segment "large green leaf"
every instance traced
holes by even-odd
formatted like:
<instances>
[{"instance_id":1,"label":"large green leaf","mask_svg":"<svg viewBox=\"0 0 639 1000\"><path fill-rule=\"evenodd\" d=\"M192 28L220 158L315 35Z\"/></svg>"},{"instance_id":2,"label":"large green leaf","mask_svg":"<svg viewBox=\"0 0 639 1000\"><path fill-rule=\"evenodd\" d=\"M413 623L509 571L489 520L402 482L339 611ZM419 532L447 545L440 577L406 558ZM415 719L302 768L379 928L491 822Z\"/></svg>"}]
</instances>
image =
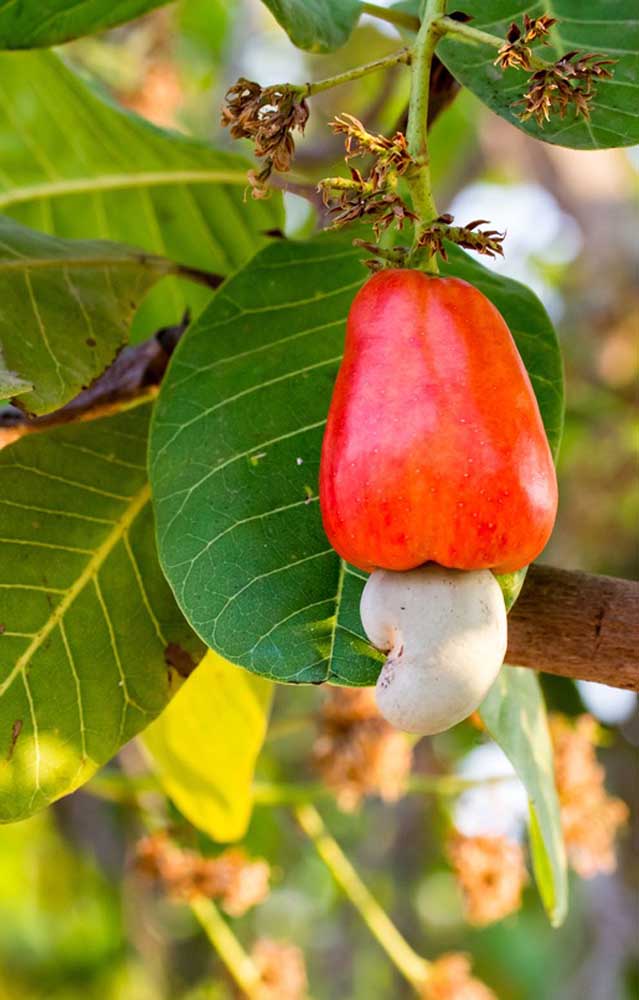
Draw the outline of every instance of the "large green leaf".
<instances>
[{"instance_id":1,"label":"large green leaf","mask_svg":"<svg viewBox=\"0 0 639 1000\"><path fill-rule=\"evenodd\" d=\"M14 49L53 46L77 37L103 30L139 17L150 10L163 5L168 0L85 0L79 3L66 0L0 0L0 49Z\"/></svg>"},{"instance_id":2,"label":"large green leaf","mask_svg":"<svg viewBox=\"0 0 639 1000\"><path fill-rule=\"evenodd\" d=\"M639 141L639 12L636 4L625 0L536 0L522 10L520 0L464 0L458 8L472 16L472 26L504 38L512 21L521 22L524 11L535 17L547 12L560 20L550 32L550 47L543 46L535 49L543 58L554 60L572 50L600 53L616 61L612 79L597 81L590 122L570 110L563 119L556 115L541 128L533 119L523 123L517 115L522 109L513 106L524 94L530 74L512 68L504 73L494 65L495 49L488 45L469 45L449 37L440 42L437 53L454 76L477 95L493 111L530 135L547 142L582 149L591 149L631 145Z\"/></svg>"},{"instance_id":3,"label":"large green leaf","mask_svg":"<svg viewBox=\"0 0 639 1000\"><path fill-rule=\"evenodd\" d=\"M364 639L359 618L359 599L365 575L340 562L323 533L317 494L317 479L323 427L343 347L345 321L353 296L367 276L347 237L330 235L302 243L282 243L268 247L216 294L214 301L180 343L160 393L149 447L161 561L183 612L204 641L228 659L273 679L294 682L334 681L354 685L374 684L379 668L379 656ZM448 269L478 283L509 322L535 386L550 438L557 443L562 409L560 353L550 321L533 293L509 279L489 274L460 251L451 252Z\"/></svg>"},{"instance_id":4,"label":"large green leaf","mask_svg":"<svg viewBox=\"0 0 639 1000\"><path fill-rule=\"evenodd\" d=\"M180 263L225 275L241 267L266 240L263 232L282 225L282 206L279 194L264 202L245 197L249 163L237 155L219 152L180 136L163 132L101 100L51 52L0 53L0 211L35 229L70 238L109 239L164 256ZM147 297L135 320L135 329L140 336L180 319L187 304L197 311L209 299L209 291L170 278Z\"/></svg>"},{"instance_id":5,"label":"large green leaf","mask_svg":"<svg viewBox=\"0 0 639 1000\"><path fill-rule=\"evenodd\" d=\"M314 52L329 52L342 46L348 39L361 13L361 0L263 0L278 22L285 30L296 46Z\"/></svg>"},{"instance_id":6,"label":"large green leaf","mask_svg":"<svg viewBox=\"0 0 639 1000\"><path fill-rule=\"evenodd\" d=\"M0 821L19 820L81 784L163 708L169 695L166 658L174 659L178 647L198 659L203 650L175 605L158 565L145 460L149 406L142 406L105 420L88 422L26 437L0 452L1 569L0 584Z\"/></svg>"},{"instance_id":7,"label":"large green leaf","mask_svg":"<svg viewBox=\"0 0 639 1000\"><path fill-rule=\"evenodd\" d=\"M236 841L244 836L250 819L254 768L265 737L273 689L271 682L240 670L210 650L200 665L187 679L167 707L145 732L142 739L165 791L189 821L216 841Z\"/></svg>"},{"instance_id":8,"label":"large green leaf","mask_svg":"<svg viewBox=\"0 0 639 1000\"><path fill-rule=\"evenodd\" d=\"M529 824L530 844L535 875L541 897L553 926L561 925L566 915L568 900L566 861L554 775L553 754L543 697L537 676L532 670L505 666L480 708L480 714L491 736L499 744L514 767L528 794L530 811Z\"/></svg>"},{"instance_id":9,"label":"large green leaf","mask_svg":"<svg viewBox=\"0 0 639 1000\"><path fill-rule=\"evenodd\" d=\"M141 299L152 285L172 270L171 262L120 245L101 241L64 240L34 231L0 215L0 396L9 387L11 395L20 394L20 403L31 413L42 414L63 406L105 370L128 338L130 321ZM11 380L18 377L18 385L11 390Z\"/></svg>"}]
</instances>

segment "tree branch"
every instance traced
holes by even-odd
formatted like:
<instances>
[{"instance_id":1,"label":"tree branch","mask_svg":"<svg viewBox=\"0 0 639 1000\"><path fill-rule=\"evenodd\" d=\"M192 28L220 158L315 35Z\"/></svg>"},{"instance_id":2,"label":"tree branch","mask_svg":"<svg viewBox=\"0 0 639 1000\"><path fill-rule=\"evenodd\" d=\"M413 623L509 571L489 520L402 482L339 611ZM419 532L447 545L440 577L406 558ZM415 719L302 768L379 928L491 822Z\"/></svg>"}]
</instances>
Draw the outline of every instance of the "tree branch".
<instances>
[{"instance_id":1,"label":"tree branch","mask_svg":"<svg viewBox=\"0 0 639 1000\"><path fill-rule=\"evenodd\" d=\"M639 582L539 566L531 566L521 594L509 615L509 639L506 662L562 676L599 682L621 688L639 690Z\"/></svg>"}]
</instances>

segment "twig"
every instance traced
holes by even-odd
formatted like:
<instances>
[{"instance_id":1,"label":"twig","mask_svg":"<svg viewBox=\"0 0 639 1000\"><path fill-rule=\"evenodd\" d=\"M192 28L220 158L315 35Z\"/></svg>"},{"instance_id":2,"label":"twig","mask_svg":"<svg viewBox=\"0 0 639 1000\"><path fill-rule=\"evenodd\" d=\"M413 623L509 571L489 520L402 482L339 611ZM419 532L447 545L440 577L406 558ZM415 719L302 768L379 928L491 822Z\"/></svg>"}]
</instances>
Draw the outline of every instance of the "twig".
<instances>
[{"instance_id":1,"label":"twig","mask_svg":"<svg viewBox=\"0 0 639 1000\"><path fill-rule=\"evenodd\" d=\"M409 64L411 59L411 51L407 48L403 48L390 54L368 63L353 67L341 73L318 81L310 82L300 86L292 87L302 98L310 97L318 93L357 79L380 70L399 64Z\"/></svg>"},{"instance_id":2,"label":"twig","mask_svg":"<svg viewBox=\"0 0 639 1000\"><path fill-rule=\"evenodd\" d=\"M323 820L316 808L311 804L297 805L294 811L299 825L312 842L317 852L346 896L359 913L373 935L395 965L417 992L421 994L429 975L430 963L416 953L404 938L362 881L357 872L338 844L327 829Z\"/></svg>"},{"instance_id":3,"label":"twig","mask_svg":"<svg viewBox=\"0 0 639 1000\"><path fill-rule=\"evenodd\" d=\"M381 7L373 3L364 2L361 6L363 13L399 27L417 32L420 26L420 22L419 18L403 11Z\"/></svg>"},{"instance_id":4,"label":"twig","mask_svg":"<svg viewBox=\"0 0 639 1000\"><path fill-rule=\"evenodd\" d=\"M196 896L189 903L191 910L198 920L207 937L234 980L248 998L255 998L259 996L261 984L260 974L254 962L241 945L211 899L201 896Z\"/></svg>"}]
</instances>

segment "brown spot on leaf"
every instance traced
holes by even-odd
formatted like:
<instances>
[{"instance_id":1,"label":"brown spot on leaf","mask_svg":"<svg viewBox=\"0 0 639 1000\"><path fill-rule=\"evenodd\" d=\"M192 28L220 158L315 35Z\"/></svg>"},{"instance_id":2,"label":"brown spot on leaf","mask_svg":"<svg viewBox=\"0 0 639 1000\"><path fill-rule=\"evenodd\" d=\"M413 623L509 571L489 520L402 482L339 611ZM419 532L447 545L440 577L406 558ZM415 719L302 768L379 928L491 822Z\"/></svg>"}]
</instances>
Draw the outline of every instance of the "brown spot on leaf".
<instances>
[{"instance_id":1,"label":"brown spot on leaf","mask_svg":"<svg viewBox=\"0 0 639 1000\"><path fill-rule=\"evenodd\" d=\"M0 635L2 635L6 630L6 625L4 624L0 624Z\"/></svg>"},{"instance_id":2,"label":"brown spot on leaf","mask_svg":"<svg viewBox=\"0 0 639 1000\"><path fill-rule=\"evenodd\" d=\"M190 654L184 649L176 643L169 643L164 652L165 662L177 672L180 676L185 678L189 676L195 668L196 664Z\"/></svg>"},{"instance_id":3,"label":"brown spot on leaf","mask_svg":"<svg viewBox=\"0 0 639 1000\"><path fill-rule=\"evenodd\" d=\"M94 338L88 337L85 342L88 347L92 348L96 346L97 344L96 340Z\"/></svg>"},{"instance_id":4,"label":"brown spot on leaf","mask_svg":"<svg viewBox=\"0 0 639 1000\"><path fill-rule=\"evenodd\" d=\"M23 724L22 720L16 720L13 724L11 732L11 737L8 752L6 756L7 762L11 761L17 741L23 728Z\"/></svg>"}]
</instances>

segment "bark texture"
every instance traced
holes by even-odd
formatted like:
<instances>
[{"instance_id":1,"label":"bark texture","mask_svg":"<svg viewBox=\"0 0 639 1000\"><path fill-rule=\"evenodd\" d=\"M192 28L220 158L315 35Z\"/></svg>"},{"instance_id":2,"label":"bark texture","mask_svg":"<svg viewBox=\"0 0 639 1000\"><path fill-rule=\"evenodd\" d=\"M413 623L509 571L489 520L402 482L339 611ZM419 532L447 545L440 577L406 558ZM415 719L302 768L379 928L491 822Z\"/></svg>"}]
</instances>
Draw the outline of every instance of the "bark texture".
<instances>
[{"instance_id":1,"label":"bark texture","mask_svg":"<svg viewBox=\"0 0 639 1000\"><path fill-rule=\"evenodd\" d=\"M520 596L509 616L509 641L506 662L572 678L595 681L621 688L639 691L639 582L557 569L545 566L531 566Z\"/></svg>"}]
</instances>

